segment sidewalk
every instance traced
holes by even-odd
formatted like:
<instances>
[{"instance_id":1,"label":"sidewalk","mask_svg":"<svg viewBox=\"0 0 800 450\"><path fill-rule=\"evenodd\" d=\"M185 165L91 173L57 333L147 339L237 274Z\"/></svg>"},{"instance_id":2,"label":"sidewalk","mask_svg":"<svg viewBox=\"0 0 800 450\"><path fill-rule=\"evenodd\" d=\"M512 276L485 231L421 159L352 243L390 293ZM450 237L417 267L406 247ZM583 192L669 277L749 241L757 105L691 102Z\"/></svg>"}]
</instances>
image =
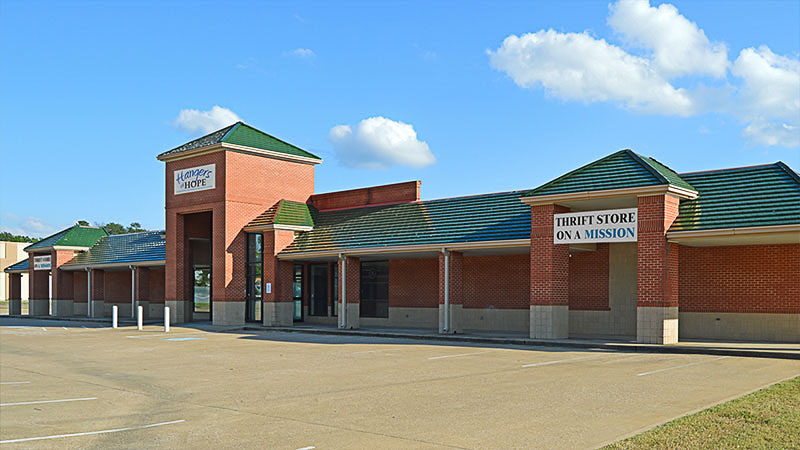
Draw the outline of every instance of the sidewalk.
<instances>
[{"instance_id":1,"label":"sidewalk","mask_svg":"<svg viewBox=\"0 0 800 450\"><path fill-rule=\"evenodd\" d=\"M189 327L211 332L238 332L243 331L278 332L371 337L470 343L475 344L600 349L633 352L684 354L698 354L722 356L756 357L800 360L800 343L693 341L683 341L674 345L643 344L621 338L577 338L550 340L532 339L523 334L509 334L475 331L454 335L443 335L429 329L383 328L364 328L356 330L341 330L332 325L315 325L301 324L290 327L267 327L256 324L247 324L243 326L215 326L208 322L194 322L171 325L175 327ZM14 315L0 315L0 318L7 318L111 324L111 318L65 317ZM119 325L135 325L136 321L129 318L120 318ZM145 320L148 325L163 324L162 320Z\"/></svg>"},{"instance_id":2,"label":"sidewalk","mask_svg":"<svg viewBox=\"0 0 800 450\"><path fill-rule=\"evenodd\" d=\"M642 344L620 338L608 338L580 339L576 338L548 340L542 339L531 339L523 334L508 334L472 331L456 335L444 335L428 329L376 328L364 328L356 330L342 330L333 326L317 325L299 325L291 327L267 327L249 323L243 329L249 331L273 331L318 334L340 335L444 341L501 345L535 346L602 349L632 352L687 354L795 359L800 360L800 343L730 342L706 341L687 341L672 345Z\"/></svg>"}]
</instances>

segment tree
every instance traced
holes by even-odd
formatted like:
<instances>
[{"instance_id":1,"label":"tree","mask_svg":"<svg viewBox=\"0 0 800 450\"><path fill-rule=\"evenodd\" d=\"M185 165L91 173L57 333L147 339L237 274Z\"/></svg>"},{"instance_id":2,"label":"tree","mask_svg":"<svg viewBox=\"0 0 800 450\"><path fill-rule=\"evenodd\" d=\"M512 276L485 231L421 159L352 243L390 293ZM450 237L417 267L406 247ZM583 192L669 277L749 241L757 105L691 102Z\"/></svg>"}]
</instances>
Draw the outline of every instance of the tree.
<instances>
[{"instance_id":1,"label":"tree","mask_svg":"<svg viewBox=\"0 0 800 450\"><path fill-rule=\"evenodd\" d=\"M112 235L130 233L140 232L147 231L146 229L142 228L141 224L137 222L133 222L127 227L118 223L112 222L104 224L97 224L106 230L106 232Z\"/></svg>"},{"instance_id":2,"label":"tree","mask_svg":"<svg viewBox=\"0 0 800 450\"><path fill-rule=\"evenodd\" d=\"M27 236L23 235L15 235L11 233L3 231L4 232L0 232L0 241L5 241L27 243L34 243L39 241L40 239Z\"/></svg>"}]
</instances>

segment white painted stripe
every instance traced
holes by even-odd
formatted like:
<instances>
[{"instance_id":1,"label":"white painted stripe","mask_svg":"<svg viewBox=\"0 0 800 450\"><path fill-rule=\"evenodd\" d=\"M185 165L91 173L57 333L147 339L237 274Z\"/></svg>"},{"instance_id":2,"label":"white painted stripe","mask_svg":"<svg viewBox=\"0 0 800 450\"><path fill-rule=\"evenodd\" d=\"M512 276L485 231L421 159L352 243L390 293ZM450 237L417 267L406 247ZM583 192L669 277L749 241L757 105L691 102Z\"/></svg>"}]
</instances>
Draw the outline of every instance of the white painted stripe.
<instances>
[{"instance_id":1,"label":"white painted stripe","mask_svg":"<svg viewBox=\"0 0 800 450\"><path fill-rule=\"evenodd\" d=\"M483 354L492 352L494 350L487 350L489 351L485 351L470 353L459 354L449 355L437 356L433 357L429 357L428 360L433 360L458 357L469 356Z\"/></svg>"},{"instance_id":2,"label":"white painted stripe","mask_svg":"<svg viewBox=\"0 0 800 450\"><path fill-rule=\"evenodd\" d=\"M47 328L43 327L42 328L43 331L47 331Z\"/></svg>"},{"instance_id":3,"label":"white painted stripe","mask_svg":"<svg viewBox=\"0 0 800 450\"><path fill-rule=\"evenodd\" d=\"M139 426L121 428L87 432L65 434L37 437L14 439L0 441L0 444L2 444L40 440L55 439L60 438L93 435L118 432L150 428L166 425L186 422L182 419L173 421L159 423Z\"/></svg>"},{"instance_id":4,"label":"white painted stripe","mask_svg":"<svg viewBox=\"0 0 800 450\"><path fill-rule=\"evenodd\" d=\"M26 402L8 403L4 403L0 404L0 407L5 406L12 406L25 405L38 404L57 403L79 401L95 400L98 398L93 397L89 398L84 398L66 399L54 400L34 401Z\"/></svg>"},{"instance_id":5,"label":"white painted stripe","mask_svg":"<svg viewBox=\"0 0 800 450\"><path fill-rule=\"evenodd\" d=\"M590 359L609 356L614 355L620 355L615 353L605 353L603 354L595 354L595 355L579 357L560 360L549 361L538 363L527 364L522 366L523 368L543 366L574 361Z\"/></svg>"},{"instance_id":6,"label":"white painted stripe","mask_svg":"<svg viewBox=\"0 0 800 450\"><path fill-rule=\"evenodd\" d=\"M352 354L360 354L375 353L389 351L394 350L398 350L396 349L381 349L379 350L374 350L364 351L352 352Z\"/></svg>"},{"instance_id":7,"label":"white painted stripe","mask_svg":"<svg viewBox=\"0 0 800 450\"><path fill-rule=\"evenodd\" d=\"M13 382L0 382L0 385L11 385L28 384L31 382L29 381L15 381Z\"/></svg>"},{"instance_id":8,"label":"white painted stripe","mask_svg":"<svg viewBox=\"0 0 800 450\"><path fill-rule=\"evenodd\" d=\"M68 330L68 328L66 327L61 327L65 330Z\"/></svg>"},{"instance_id":9,"label":"white painted stripe","mask_svg":"<svg viewBox=\"0 0 800 450\"><path fill-rule=\"evenodd\" d=\"M309 446L305 447L299 448L296 450L312 450L316 448L315 446Z\"/></svg>"},{"instance_id":10,"label":"white painted stripe","mask_svg":"<svg viewBox=\"0 0 800 450\"><path fill-rule=\"evenodd\" d=\"M707 360L701 361L670 367L656 370L637 374L637 376L644 376L662 372L675 369L683 368L696 365L727 358L731 356L722 356Z\"/></svg>"}]
</instances>

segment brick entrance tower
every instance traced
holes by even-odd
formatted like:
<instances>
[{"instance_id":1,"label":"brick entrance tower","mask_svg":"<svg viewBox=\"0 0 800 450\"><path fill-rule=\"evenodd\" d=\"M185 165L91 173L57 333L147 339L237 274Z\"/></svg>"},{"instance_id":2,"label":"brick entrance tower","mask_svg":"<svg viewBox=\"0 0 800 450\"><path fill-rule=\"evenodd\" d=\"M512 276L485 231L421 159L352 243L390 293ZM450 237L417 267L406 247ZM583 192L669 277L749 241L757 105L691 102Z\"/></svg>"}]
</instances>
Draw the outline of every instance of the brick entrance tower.
<instances>
[{"instance_id":1,"label":"brick entrance tower","mask_svg":"<svg viewBox=\"0 0 800 450\"><path fill-rule=\"evenodd\" d=\"M193 306L193 265L197 260L197 255L193 255L194 241L210 242L211 292L211 317L215 325L238 325L244 323L246 290L245 281L246 236L243 228L252 220L282 199L305 203L314 191L314 166L323 160L314 155L239 122L159 155L158 159L166 163L166 261L165 302L171 309L171 319L176 322L208 319L207 315L198 314Z\"/></svg>"}]
</instances>

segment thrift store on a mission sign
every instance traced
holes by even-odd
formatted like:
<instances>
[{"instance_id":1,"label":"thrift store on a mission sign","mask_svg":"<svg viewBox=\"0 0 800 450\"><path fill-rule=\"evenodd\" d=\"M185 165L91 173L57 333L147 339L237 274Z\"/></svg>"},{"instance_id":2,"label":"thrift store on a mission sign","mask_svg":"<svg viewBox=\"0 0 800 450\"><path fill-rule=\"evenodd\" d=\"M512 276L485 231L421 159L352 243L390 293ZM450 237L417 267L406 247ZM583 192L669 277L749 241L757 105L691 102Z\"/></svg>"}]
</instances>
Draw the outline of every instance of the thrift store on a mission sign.
<instances>
[{"instance_id":1,"label":"thrift store on a mission sign","mask_svg":"<svg viewBox=\"0 0 800 450\"><path fill-rule=\"evenodd\" d=\"M554 214L554 244L591 243L637 242L637 208L623 209Z\"/></svg>"}]
</instances>

